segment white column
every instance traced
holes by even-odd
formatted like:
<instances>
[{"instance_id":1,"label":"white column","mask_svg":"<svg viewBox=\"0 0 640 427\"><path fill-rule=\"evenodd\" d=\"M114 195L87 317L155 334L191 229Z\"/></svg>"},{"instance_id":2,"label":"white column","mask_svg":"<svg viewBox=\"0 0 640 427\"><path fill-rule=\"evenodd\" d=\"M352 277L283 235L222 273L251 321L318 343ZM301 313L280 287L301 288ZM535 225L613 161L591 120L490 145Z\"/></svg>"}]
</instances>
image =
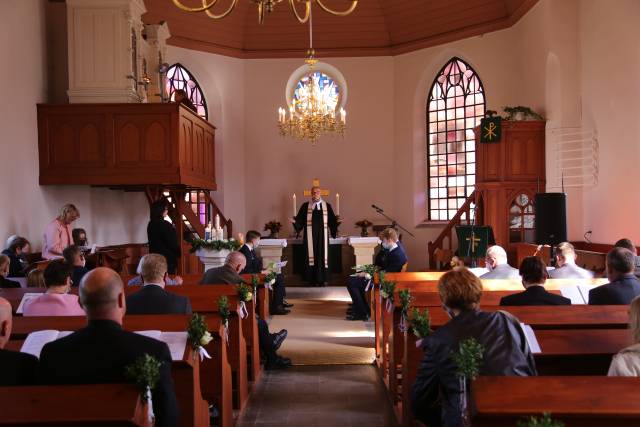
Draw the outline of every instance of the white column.
<instances>
[{"instance_id":1,"label":"white column","mask_svg":"<svg viewBox=\"0 0 640 427\"><path fill-rule=\"evenodd\" d=\"M257 250L261 259L262 257L264 268L270 263L276 263L282 261L282 256L283 250L287 245L287 239L261 239L259 246ZM279 274L281 269L278 269Z\"/></svg>"},{"instance_id":2,"label":"white column","mask_svg":"<svg viewBox=\"0 0 640 427\"><path fill-rule=\"evenodd\" d=\"M378 237L357 237L353 236L348 238L348 243L354 250L355 257L355 261L356 265L372 264L374 260L374 253L376 248L381 242Z\"/></svg>"}]
</instances>

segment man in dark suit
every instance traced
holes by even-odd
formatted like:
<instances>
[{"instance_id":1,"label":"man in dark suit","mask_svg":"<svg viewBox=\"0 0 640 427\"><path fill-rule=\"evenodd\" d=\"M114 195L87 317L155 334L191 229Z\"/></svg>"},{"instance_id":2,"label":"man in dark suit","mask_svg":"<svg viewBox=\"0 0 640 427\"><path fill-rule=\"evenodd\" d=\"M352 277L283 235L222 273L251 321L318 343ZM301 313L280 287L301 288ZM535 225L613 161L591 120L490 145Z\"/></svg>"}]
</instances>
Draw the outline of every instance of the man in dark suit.
<instances>
[{"instance_id":1,"label":"man in dark suit","mask_svg":"<svg viewBox=\"0 0 640 427\"><path fill-rule=\"evenodd\" d=\"M493 245L487 249L485 260L486 267L489 271L481 276L480 279L518 279L520 278L518 269L511 267L508 263L506 251L501 246Z\"/></svg>"},{"instance_id":2,"label":"man in dark suit","mask_svg":"<svg viewBox=\"0 0 640 427\"><path fill-rule=\"evenodd\" d=\"M291 366L291 360L278 355L277 351L288 334L287 330L283 329L277 333L271 334L265 320L258 317L257 321L258 325L259 339L260 350L266 360L265 366L267 370L286 368ZM207 270L203 278L200 283L203 285L228 284L238 284L244 281L238 273L246 267L246 260L243 254L238 251L233 251L227 257L224 266Z\"/></svg>"},{"instance_id":3,"label":"man in dark suit","mask_svg":"<svg viewBox=\"0 0 640 427\"><path fill-rule=\"evenodd\" d=\"M167 274L167 262L164 256L157 254L147 254L141 259L140 266L141 276L143 280L143 287L139 291L128 296L126 300L127 314L191 314L192 310L189 298L171 293L165 290L165 277Z\"/></svg>"},{"instance_id":4,"label":"man in dark suit","mask_svg":"<svg viewBox=\"0 0 640 427\"><path fill-rule=\"evenodd\" d=\"M263 263L261 258L256 254L256 250L259 246L261 237L260 233L251 229L245 234L246 243L238 250L246 257L246 265L240 274L264 274L268 273L263 268ZM291 311L286 309L293 306L284 300L286 292L283 275L279 273L273 286L273 297L270 306L270 313L273 315L285 315Z\"/></svg>"},{"instance_id":5,"label":"man in dark suit","mask_svg":"<svg viewBox=\"0 0 640 427\"><path fill-rule=\"evenodd\" d=\"M403 247L399 242L398 235L395 229L391 228L387 228L380 235L382 248L377 255L374 264L381 270L388 272L400 272L407 261L407 257ZM347 320L361 320L366 321L371 317L370 308L366 301L365 292L370 279L359 276L353 277L349 277L347 287L353 302L352 308L347 311Z\"/></svg>"},{"instance_id":6,"label":"man in dark suit","mask_svg":"<svg viewBox=\"0 0 640 427\"><path fill-rule=\"evenodd\" d=\"M152 391L153 408L158 426L178 426L179 413L171 375L172 360L168 346L163 342L121 329L126 309L126 302L122 280L116 272L107 268L101 267L93 270L84 277L80 285L80 302L87 315L88 325L70 335L47 344L42 349L38 374L40 382L44 384L93 384L130 382L125 376L125 367L133 363L145 354L152 356L161 362L159 382Z\"/></svg>"},{"instance_id":7,"label":"man in dark suit","mask_svg":"<svg viewBox=\"0 0 640 427\"><path fill-rule=\"evenodd\" d=\"M614 246L619 247L625 248L631 251L635 256L635 264L634 273L636 277L640 279L640 257L637 253L637 248L631 240L627 238L624 238L617 241Z\"/></svg>"},{"instance_id":8,"label":"man in dark suit","mask_svg":"<svg viewBox=\"0 0 640 427\"><path fill-rule=\"evenodd\" d=\"M546 267L541 259L534 256L524 258L520 267L519 273L522 278L522 283L525 288L524 292L506 296L501 299L500 306L551 305L571 305L571 300L560 295L553 294L546 291L544 287L547 277Z\"/></svg>"},{"instance_id":9,"label":"man in dark suit","mask_svg":"<svg viewBox=\"0 0 640 427\"><path fill-rule=\"evenodd\" d=\"M6 279L9 273L10 265L10 258L6 255L0 255L0 288L21 288L20 283L12 280Z\"/></svg>"},{"instance_id":10,"label":"man in dark suit","mask_svg":"<svg viewBox=\"0 0 640 427\"><path fill-rule=\"evenodd\" d=\"M79 286L80 282L84 276L89 270L86 266L86 262L85 257L80 247L74 244L67 247L62 252L65 262L73 268L72 277L72 286L77 287Z\"/></svg>"},{"instance_id":11,"label":"man in dark suit","mask_svg":"<svg viewBox=\"0 0 640 427\"><path fill-rule=\"evenodd\" d=\"M17 352L3 349L10 338L12 326L12 308L9 302L5 298L0 298L0 386L8 386L29 385L35 383L35 374L37 370L38 360L35 356L25 353ZM3 403L8 405L8 402Z\"/></svg>"},{"instance_id":12,"label":"man in dark suit","mask_svg":"<svg viewBox=\"0 0 640 427\"><path fill-rule=\"evenodd\" d=\"M635 262L635 255L627 249L619 247L614 247L607 255L607 275L610 283L592 289L589 293L589 305L628 305L636 296L640 295L640 281L634 276Z\"/></svg>"}]
</instances>

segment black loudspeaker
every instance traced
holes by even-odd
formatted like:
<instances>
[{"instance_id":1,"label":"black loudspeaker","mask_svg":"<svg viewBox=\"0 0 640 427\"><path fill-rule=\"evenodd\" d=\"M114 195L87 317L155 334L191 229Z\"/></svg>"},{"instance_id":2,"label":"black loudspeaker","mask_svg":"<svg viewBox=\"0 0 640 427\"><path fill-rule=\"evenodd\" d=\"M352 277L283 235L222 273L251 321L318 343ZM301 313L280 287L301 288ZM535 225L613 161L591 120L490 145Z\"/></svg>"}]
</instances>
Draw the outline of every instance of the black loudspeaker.
<instances>
[{"instance_id":1,"label":"black loudspeaker","mask_svg":"<svg viewBox=\"0 0 640 427\"><path fill-rule=\"evenodd\" d=\"M535 195L535 240L537 244L541 244L556 245L567 240L566 193L539 193Z\"/></svg>"}]
</instances>

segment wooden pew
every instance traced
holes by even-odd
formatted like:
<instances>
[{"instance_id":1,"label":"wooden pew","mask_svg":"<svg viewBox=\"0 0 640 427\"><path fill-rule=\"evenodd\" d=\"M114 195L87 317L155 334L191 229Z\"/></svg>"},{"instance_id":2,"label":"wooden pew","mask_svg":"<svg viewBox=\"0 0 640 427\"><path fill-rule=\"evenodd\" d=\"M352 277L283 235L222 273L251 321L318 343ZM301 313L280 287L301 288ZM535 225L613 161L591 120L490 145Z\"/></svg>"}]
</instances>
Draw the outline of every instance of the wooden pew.
<instances>
[{"instance_id":1,"label":"wooden pew","mask_svg":"<svg viewBox=\"0 0 640 427\"><path fill-rule=\"evenodd\" d=\"M534 355L539 375L588 375L601 376L606 375L611 358L617 352L630 344L631 338L627 330L619 329L569 329L547 330L536 330L536 336L540 345L542 353ZM400 390L402 398L396 408L396 413L400 418L402 427L408 427L413 425L413 418L410 406L410 395L423 354L422 349L416 347L417 338L411 333L404 332L404 350L402 366L402 383ZM504 391L509 389L503 389L501 393L505 395Z\"/></svg>"},{"instance_id":2,"label":"wooden pew","mask_svg":"<svg viewBox=\"0 0 640 427\"><path fill-rule=\"evenodd\" d=\"M640 401L634 398L640 386L640 379L633 377L561 377L480 377L472 383L472 394L477 412L472 421L473 427L511 427L524 418L532 415L539 416L544 412L550 412L555 420L563 421L567 427L611 427L640 425Z\"/></svg>"},{"instance_id":3,"label":"wooden pew","mask_svg":"<svg viewBox=\"0 0 640 427\"><path fill-rule=\"evenodd\" d=\"M96 385L25 386L15 387L0 387L0 399L3 403L0 407L0 426L28 425L33 426L75 426L98 425L121 426L148 426L147 417L147 404L142 402L135 386L131 384L100 384Z\"/></svg>"},{"instance_id":4,"label":"wooden pew","mask_svg":"<svg viewBox=\"0 0 640 427\"><path fill-rule=\"evenodd\" d=\"M229 322L229 342L228 357L235 377L234 398L234 404L237 409L243 408L248 400L249 385L248 383L249 373L247 365L248 360L247 343L250 342L251 369L252 367L251 377L255 382L260 376L259 341L254 309L252 303L247 304L248 317L242 320L239 315L239 303L235 285L219 285L207 286L183 285L165 287L168 291L189 297L191 301L193 310L205 314L218 314L217 300L222 295L228 296L231 315ZM14 312L18 306L24 293L31 292L44 292L44 289L0 289L0 296L6 298L12 305ZM140 289L134 286L126 286L124 291L128 294ZM77 293L77 288L73 288L73 292Z\"/></svg>"},{"instance_id":5,"label":"wooden pew","mask_svg":"<svg viewBox=\"0 0 640 427\"><path fill-rule=\"evenodd\" d=\"M206 348L213 359L206 359L201 363L190 347L186 349L183 361L173 361L172 373L176 386L176 392L181 408L189 408L188 412L182 409L181 425L205 425L209 424L208 406L207 401L215 403L221 414L221 425L231 427L233 423L231 368L228 359L226 343L223 338L223 327L218 316L207 316L206 320L214 339ZM87 325L85 317L66 316L68 317L17 317L13 319L11 341L24 340L29 333L39 330L48 329L63 331L75 331ZM126 330L134 331L145 330L161 330L167 332L186 332L189 316L183 315L132 315L125 316L123 326Z\"/></svg>"}]
</instances>

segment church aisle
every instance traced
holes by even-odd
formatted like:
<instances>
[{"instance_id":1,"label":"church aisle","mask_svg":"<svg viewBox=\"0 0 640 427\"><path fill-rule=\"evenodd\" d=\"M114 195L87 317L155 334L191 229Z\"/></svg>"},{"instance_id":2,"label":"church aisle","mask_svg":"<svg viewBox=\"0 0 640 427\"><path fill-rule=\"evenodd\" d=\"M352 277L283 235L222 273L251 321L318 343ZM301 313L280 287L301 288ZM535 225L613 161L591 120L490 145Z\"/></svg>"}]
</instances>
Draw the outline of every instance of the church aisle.
<instances>
[{"instance_id":1,"label":"church aisle","mask_svg":"<svg viewBox=\"0 0 640 427\"><path fill-rule=\"evenodd\" d=\"M273 316L269 322L271 331L277 331L284 328L288 330L288 335L279 352L282 356L291 358L294 365L314 365L371 364L375 358L373 322L345 321L345 314L350 297L345 287L326 287L322 288L300 287L287 289L287 300L295 305L290 314L283 316Z\"/></svg>"},{"instance_id":2,"label":"church aisle","mask_svg":"<svg viewBox=\"0 0 640 427\"><path fill-rule=\"evenodd\" d=\"M288 370L267 372L259 385L252 393L250 400L238 427L325 427L386 427L397 426L384 387L374 366L355 365L324 366L297 366Z\"/></svg>"}]
</instances>

